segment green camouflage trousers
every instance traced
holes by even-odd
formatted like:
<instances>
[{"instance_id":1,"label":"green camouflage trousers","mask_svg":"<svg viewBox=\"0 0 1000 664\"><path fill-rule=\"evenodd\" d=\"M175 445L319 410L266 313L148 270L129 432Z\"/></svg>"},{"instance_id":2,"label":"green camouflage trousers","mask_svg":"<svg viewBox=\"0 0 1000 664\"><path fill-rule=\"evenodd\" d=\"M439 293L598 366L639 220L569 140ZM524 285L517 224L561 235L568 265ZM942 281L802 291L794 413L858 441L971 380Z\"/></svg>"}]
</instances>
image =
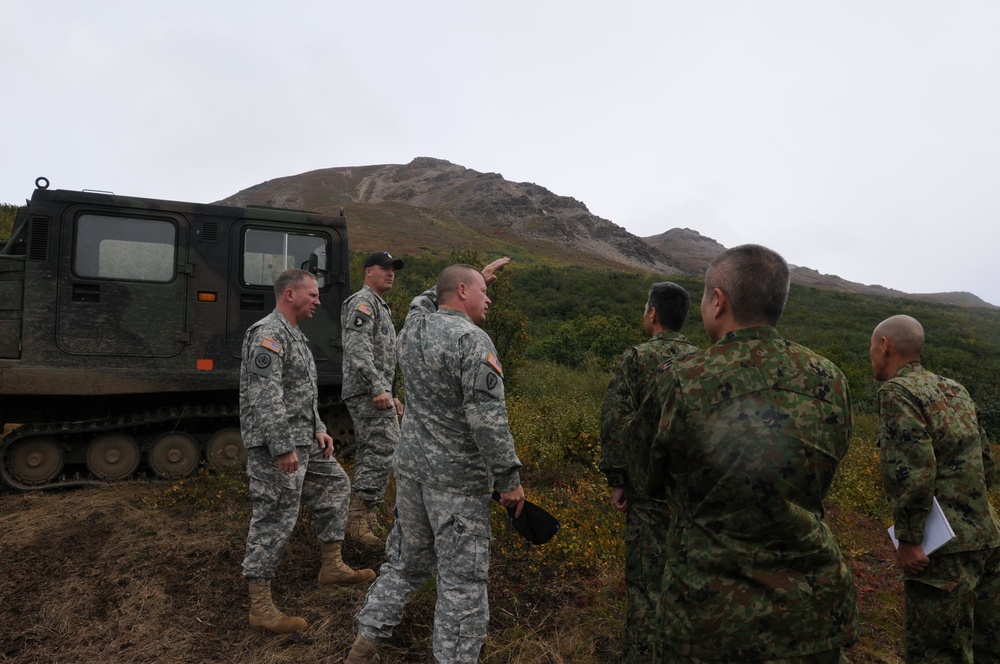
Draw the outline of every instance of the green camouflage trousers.
<instances>
[{"instance_id":1,"label":"green camouflage trousers","mask_svg":"<svg viewBox=\"0 0 1000 664\"><path fill-rule=\"evenodd\" d=\"M1000 662L1000 548L995 548L930 557L930 564L920 575L904 576L904 593L906 609L905 644L907 664L955 662Z\"/></svg>"},{"instance_id":2,"label":"green camouflage trousers","mask_svg":"<svg viewBox=\"0 0 1000 664\"><path fill-rule=\"evenodd\" d=\"M670 522L669 511L666 502L650 499L630 499L626 517L625 550L625 572L627 603L622 661L628 663L645 664L651 661L654 640L658 630L656 610L665 562L666 537Z\"/></svg>"}]
</instances>

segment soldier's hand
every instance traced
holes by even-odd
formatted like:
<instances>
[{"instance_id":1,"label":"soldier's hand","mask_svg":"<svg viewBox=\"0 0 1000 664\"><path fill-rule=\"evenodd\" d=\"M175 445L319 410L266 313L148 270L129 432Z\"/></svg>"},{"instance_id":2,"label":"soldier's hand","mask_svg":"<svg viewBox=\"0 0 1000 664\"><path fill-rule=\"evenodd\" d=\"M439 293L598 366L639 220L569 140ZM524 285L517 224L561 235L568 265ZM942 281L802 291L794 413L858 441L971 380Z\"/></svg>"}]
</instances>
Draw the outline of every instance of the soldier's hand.
<instances>
[{"instance_id":1,"label":"soldier's hand","mask_svg":"<svg viewBox=\"0 0 1000 664\"><path fill-rule=\"evenodd\" d=\"M388 391L372 398L373 405L376 409L383 410L390 408L393 406L392 398Z\"/></svg>"},{"instance_id":2,"label":"soldier's hand","mask_svg":"<svg viewBox=\"0 0 1000 664\"><path fill-rule=\"evenodd\" d=\"M914 575L919 574L925 570L930 561L919 544L915 544L900 542L896 554L896 560L898 565L909 574Z\"/></svg>"},{"instance_id":3,"label":"soldier's hand","mask_svg":"<svg viewBox=\"0 0 1000 664\"><path fill-rule=\"evenodd\" d=\"M486 266L481 271L487 287L497 279L497 272L501 271L511 260L509 257L503 257L493 261Z\"/></svg>"},{"instance_id":4,"label":"soldier's hand","mask_svg":"<svg viewBox=\"0 0 1000 664\"><path fill-rule=\"evenodd\" d=\"M516 508L514 516L519 517L523 508L525 497L523 487L519 485L517 488L511 491L500 493L500 504L506 508Z\"/></svg>"},{"instance_id":5,"label":"soldier's hand","mask_svg":"<svg viewBox=\"0 0 1000 664\"><path fill-rule=\"evenodd\" d=\"M395 407L397 417L402 417L403 411L403 405L398 398L393 398L393 403Z\"/></svg>"},{"instance_id":6,"label":"soldier's hand","mask_svg":"<svg viewBox=\"0 0 1000 664\"><path fill-rule=\"evenodd\" d=\"M622 486L620 487L614 487L612 495L612 504L618 511L625 511L628 506L628 491L626 487Z\"/></svg>"},{"instance_id":7,"label":"soldier's hand","mask_svg":"<svg viewBox=\"0 0 1000 664\"><path fill-rule=\"evenodd\" d=\"M292 473L297 471L299 467L299 462L296 452L293 450L289 452L275 457L278 464L278 468L283 472Z\"/></svg>"},{"instance_id":8,"label":"soldier's hand","mask_svg":"<svg viewBox=\"0 0 1000 664\"><path fill-rule=\"evenodd\" d=\"M332 437L327 432L318 432L316 435L316 439L323 454L324 458L330 458L334 453L334 446Z\"/></svg>"}]
</instances>

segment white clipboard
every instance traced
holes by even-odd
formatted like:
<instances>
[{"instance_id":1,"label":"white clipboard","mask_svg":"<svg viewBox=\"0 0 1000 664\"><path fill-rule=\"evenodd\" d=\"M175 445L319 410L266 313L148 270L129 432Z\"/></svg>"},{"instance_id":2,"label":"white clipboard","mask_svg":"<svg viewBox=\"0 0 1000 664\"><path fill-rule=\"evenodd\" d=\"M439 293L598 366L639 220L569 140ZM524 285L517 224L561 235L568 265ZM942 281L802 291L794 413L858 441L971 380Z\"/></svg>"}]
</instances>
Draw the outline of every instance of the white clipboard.
<instances>
[{"instance_id":1,"label":"white clipboard","mask_svg":"<svg viewBox=\"0 0 1000 664\"><path fill-rule=\"evenodd\" d=\"M925 555L929 555L946 544L956 536L941 507L936 497L932 498L932 507L925 522L923 539L920 545ZM894 525L888 528L888 533L893 543L894 547L898 549L899 543L895 535Z\"/></svg>"}]
</instances>

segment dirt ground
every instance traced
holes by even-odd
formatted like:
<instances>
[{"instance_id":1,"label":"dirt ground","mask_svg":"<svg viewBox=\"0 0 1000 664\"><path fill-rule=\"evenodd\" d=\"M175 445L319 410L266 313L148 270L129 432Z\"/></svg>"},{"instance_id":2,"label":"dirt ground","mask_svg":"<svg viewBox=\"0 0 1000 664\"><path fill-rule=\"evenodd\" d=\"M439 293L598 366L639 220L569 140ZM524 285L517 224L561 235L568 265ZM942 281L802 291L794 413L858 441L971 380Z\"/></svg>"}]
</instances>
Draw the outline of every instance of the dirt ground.
<instances>
[{"instance_id":1,"label":"dirt ground","mask_svg":"<svg viewBox=\"0 0 1000 664\"><path fill-rule=\"evenodd\" d=\"M229 475L202 475L176 482L142 480L103 487L27 493L0 488L0 663L23 664L62 663L235 662L252 664L342 662L356 633L353 616L363 600L365 588L318 590L319 548L309 511L304 509L273 586L276 602L286 613L305 617L310 626L296 637L274 635L248 627L249 604L241 567L250 507L242 472ZM573 664L615 661L619 651L624 582L582 575L556 579L554 564L529 573L515 558L496 556L491 565L491 624L483 660L485 664ZM847 548L859 550L850 556L859 593L863 632L849 655L854 662L900 662L901 590L881 524L832 509L829 517ZM380 650L383 664L432 662L430 637L436 595L431 583L412 597L400 626ZM347 540L343 555L352 566L377 568L385 560L381 548L367 548ZM848 536L851 532L877 539L877 546ZM520 539L494 526L494 537Z\"/></svg>"},{"instance_id":2,"label":"dirt ground","mask_svg":"<svg viewBox=\"0 0 1000 664\"><path fill-rule=\"evenodd\" d=\"M58 662L340 662L354 637L353 614L363 599L365 588L318 590L315 583L320 555L309 517L304 513L273 586L280 608L306 618L311 625L296 639L252 630L247 623L248 603L245 583L240 572L248 516L246 499L236 496L190 492L163 482L138 482L107 487L32 493L0 493L0 559L4 564L0 582L0 661L15 663ZM355 567L380 565L384 554L347 543L344 557ZM390 650L391 661L424 661L427 653Z\"/></svg>"}]
</instances>

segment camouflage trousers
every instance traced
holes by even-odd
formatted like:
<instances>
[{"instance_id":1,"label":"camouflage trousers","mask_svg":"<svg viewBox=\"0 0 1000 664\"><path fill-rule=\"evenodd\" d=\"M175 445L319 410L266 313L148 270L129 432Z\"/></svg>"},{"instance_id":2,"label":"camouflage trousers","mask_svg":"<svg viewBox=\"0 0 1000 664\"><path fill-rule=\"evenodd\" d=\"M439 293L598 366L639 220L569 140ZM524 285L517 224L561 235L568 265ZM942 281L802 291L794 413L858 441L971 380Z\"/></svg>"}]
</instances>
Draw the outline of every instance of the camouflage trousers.
<instances>
[{"instance_id":1,"label":"camouflage trousers","mask_svg":"<svg viewBox=\"0 0 1000 664\"><path fill-rule=\"evenodd\" d=\"M398 443L400 432L400 425L394 408L386 411L379 411L373 408L370 397L365 395L347 398L346 403L353 422L357 447L355 454L356 459L353 482L353 491L356 496L368 503L376 505L381 503L387 486L394 453Z\"/></svg>"},{"instance_id":2,"label":"camouflage trousers","mask_svg":"<svg viewBox=\"0 0 1000 664\"><path fill-rule=\"evenodd\" d=\"M357 615L359 633L370 640L382 640L390 637L393 629L401 621L405 604L414 591L420 588L437 568L437 600L434 619L433 652L436 661L456 664L477 662L486 637L489 618L487 587L490 552L490 497L486 495L465 495L434 489L403 476L396 476L395 521L386 543L388 561L381 566L378 577L369 590L364 603Z\"/></svg>"},{"instance_id":3,"label":"camouflage trousers","mask_svg":"<svg viewBox=\"0 0 1000 664\"><path fill-rule=\"evenodd\" d=\"M625 573L627 604L623 642L622 663L644 664L650 662L658 629L656 610L665 562L666 536L670 521L668 505L662 501L647 499L630 499L626 516L625 549Z\"/></svg>"},{"instance_id":4,"label":"camouflage trousers","mask_svg":"<svg viewBox=\"0 0 1000 664\"><path fill-rule=\"evenodd\" d=\"M281 472L267 447L252 447L248 449L247 470L252 508L252 512L243 564L243 575L250 579L273 579L298 517L302 501L313 511L317 536L323 542L341 541L344 537L350 496L350 482L346 473L334 457L324 458L318 444L296 447L300 468L294 473Z\"/></svg>"},{"instance_id":5,"label":"camouflage trousers","mask_svg":"<svg viewBox=\"0 0 1000 664\"><path fill-rule=\"evenodd\" d=\"M910 664L917 662L1000 662L1000 548L930 557L930 564L920 575L904 577L906 661Z\"/></svg>"}]
</instances>

